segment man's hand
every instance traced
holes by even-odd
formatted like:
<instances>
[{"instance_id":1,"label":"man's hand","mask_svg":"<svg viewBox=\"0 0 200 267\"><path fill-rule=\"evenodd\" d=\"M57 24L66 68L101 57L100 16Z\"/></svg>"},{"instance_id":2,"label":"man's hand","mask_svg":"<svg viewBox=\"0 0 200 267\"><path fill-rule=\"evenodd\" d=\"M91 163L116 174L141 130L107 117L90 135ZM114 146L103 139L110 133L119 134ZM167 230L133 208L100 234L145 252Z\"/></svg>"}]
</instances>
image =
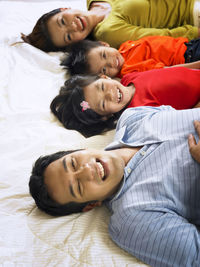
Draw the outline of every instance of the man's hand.
<instances>
[{"instance_id":1,"label":"man's hand","mask_svg":"<svg viewBox=\"0 0 200 267\"><path fill-rule=\"evenodd\" d=\"M193 135L191 133L188 138L189 149L192 156L196 161L200 163L200 140L199 140L197 144L196 141ZM200 138L200 121L194 121L194 126L199 137Z\"/></svg>"}]
</instances>

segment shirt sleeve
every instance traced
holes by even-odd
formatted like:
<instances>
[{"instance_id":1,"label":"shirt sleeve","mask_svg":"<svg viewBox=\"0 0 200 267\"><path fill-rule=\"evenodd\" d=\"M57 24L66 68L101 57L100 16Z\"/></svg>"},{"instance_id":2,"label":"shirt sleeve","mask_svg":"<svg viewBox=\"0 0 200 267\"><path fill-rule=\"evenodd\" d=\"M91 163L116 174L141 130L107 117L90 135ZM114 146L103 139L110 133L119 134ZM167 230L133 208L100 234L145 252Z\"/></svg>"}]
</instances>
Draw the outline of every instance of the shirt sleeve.
<instances>
[{"instance_id":1,"label":"shirt sleeve","mask_svg":"<svg viewBox=\"0 0 200 267\"><path fill-rule=\"evenodd\" d=\"M193 121L196 120L200 120L200 108L191 109L183 110L175 110L170 106L166 106L154 107L147 106L141 107L129 108L124 111L121 116L118 122L115 136L115 140L120 138L121 142L131 142L132 145L142 146L148 144L157 143L169 140L181 139L182 138L187 140L189 133L191 133L197 136L194 128Z\"/></svg>"},{"instance_id":2,"label":"shirt sleeve","mask_svg":"<svg viewBox=\"0 0 200 267\"><path fill-rule=\"evenodd\" d=\"M114 242L129 253L153 267L185 267L198 267L200 262L200 238L198 229L186 220L172 211L168 212L160 212L150 210L152 211L138 211L128 212L123 219L123 223L117 227L112 226L112 216L111 218L111 222L109 226L109 232Z\"/></svg>"},{"instance_id":3,"label":"shirt sleeve","mask_svg":"<svg viewBox=\"0 0 200 267\"><path fill-rule=\"evenodd\" d=\"M165 111L176 110L170 106L162 105L163 106L155 107L149 107L151 106L129 108L124 111L120 117L120 118L117 124L116 130L117 130L125 126L133 127L135 124L142 123L145 119L150 118L156 114L162 112L160 111ZM128 74L127 74L123 79L127 78L127 79L132 75Z\"/></svg>"},{"instance_id":4,"label":"shirt sleeve","mask_svg":"<svg viewBox=\"0 0 200 267\"><path fill-rule=\"evenodd\" d=\"M141 72L153 69L159 69L164 67L165 66L163 62L158 61L152 58L139 62L131 64L132 63L127 64L125 61L124 66L123 64L120 74L121 72L121 76L122 76L128 73L137 72Z\"/></svg>"},{"instance_id":5,"label":"shirt sleeve","mask_svg":"<svg viewBox=\"0 0 200 267\"><path fill-rule=\"evenodd\" d=\"M123 24L119 24L111 29L110 28L110 32L104 32L102 35L102 40L106 41L113 47L119 48L120 44L128 40L137 40L146 36L158 35L162 36L181 37L186 37L190 40L194 39L198 37L198 28L194 26L190 25L186 25L170 29L168 28L146 28L139 26L135 26L131 24L129 24L123 20Z\"/></svg>"}]
</instances>

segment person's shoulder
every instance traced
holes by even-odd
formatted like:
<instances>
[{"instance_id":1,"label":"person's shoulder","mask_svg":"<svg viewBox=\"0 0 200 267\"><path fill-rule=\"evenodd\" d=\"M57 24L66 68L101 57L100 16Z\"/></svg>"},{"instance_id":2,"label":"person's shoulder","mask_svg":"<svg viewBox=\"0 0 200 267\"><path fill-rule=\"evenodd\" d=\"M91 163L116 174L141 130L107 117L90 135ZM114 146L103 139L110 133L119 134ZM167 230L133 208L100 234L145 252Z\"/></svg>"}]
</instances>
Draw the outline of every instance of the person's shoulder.
<instances>
[{"instance_id":1,"label":"person's shoulder","mask_svg":"<svg viewBox=\"0 0 200 267\"><path fill-rule=\"evenodd\" d=\"M145 117L147 116L151 116L156 113L161 111L165 111L174 110L171 106L167 106L164 105L156 107L150 106L142 106L130 108L127 108L121 115L117 124L117 129L124 126L125 124L129 125L131 123L135 123L139 121Z\"/></svg>"}]
</instances>

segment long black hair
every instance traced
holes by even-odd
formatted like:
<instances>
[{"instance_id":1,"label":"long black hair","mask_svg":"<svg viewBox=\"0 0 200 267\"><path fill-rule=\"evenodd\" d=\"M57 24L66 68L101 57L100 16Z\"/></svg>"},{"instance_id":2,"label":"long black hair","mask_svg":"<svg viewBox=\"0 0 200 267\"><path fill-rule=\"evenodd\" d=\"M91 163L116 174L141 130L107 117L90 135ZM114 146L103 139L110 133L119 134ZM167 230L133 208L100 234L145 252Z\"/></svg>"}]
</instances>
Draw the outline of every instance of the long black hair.
<instances>
[{"instance_id":1,"label":"long black hair","mask_svg":"<svg viewBox=\"0 0 200 267\"><path fill-rule=\"evenodd\" d=\"M59 8L46 13L39 18L30 34L26 35L22 33L21 36L21 37L25 43L26 42L46 52L55 51L65 51L65 47L56 47L53 43L50 36L47 26L47 22L49 19L49 18L58 13L61 12L61 9Z\"/></svg>"},{"instance_id":2,"label":"long black hair","mask_svg":"<svg viewBox=\"0 0 200 267\"><path fill-rule=\"evenodd\" d=\"M73 129L81 132L84 136L88 137L94 135L99 134L108 130L115 128L117 120L121 112L114 114L106 120L104 120L102 115L97 114L96 112L91 109L88 109L82 112L82 108L80 104L84 99L83 88L88 85L100 78L99 76L87 76L75 75L65 82L64 86L60 88L60 93L55 97L51 103L50 108L52 112L67 129Z\"/></svg>"}]
</instances>

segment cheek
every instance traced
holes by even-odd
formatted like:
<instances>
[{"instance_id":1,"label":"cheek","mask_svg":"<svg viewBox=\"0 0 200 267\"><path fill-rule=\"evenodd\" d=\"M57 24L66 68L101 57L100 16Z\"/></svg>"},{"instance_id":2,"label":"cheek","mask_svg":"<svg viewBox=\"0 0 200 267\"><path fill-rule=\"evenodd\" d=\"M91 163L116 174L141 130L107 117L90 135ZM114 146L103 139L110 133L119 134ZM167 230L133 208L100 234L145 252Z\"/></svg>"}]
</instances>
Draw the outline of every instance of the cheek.
<instances>
[{"instance_id":1,"label":"cheek","mask_svg":"<svg viewBox=\"0 0 200 267\"><path fill-rule=\"evenodd\" d=\"M111 73L111 77L115 77L118 73L118 70L115 68L112 69L110 75Z\"/></svg>"},{"instance_id":2,"label":"cheek","mask_svg":"<svg viewBox=\"0 0 200 267\"><path fill-rule=\"evenodd\" d=\"M85 186L84 193L85 197L86 195L86 200L88 201L97 200L101 199L106 193L107 195L107 192L108 188L101 185L87 184Z\"/></svg>"},{"instance_id":3,"label":"cheek","mask_svg":"<svg viewBox=\"0 0 200 267\"><path fill-rule=\"evenodd\" d=\"M77 42L83 40L87 37L87 34L82 32L74 32L73 35L73 41Z\"/></svg>"}]
</instances>

